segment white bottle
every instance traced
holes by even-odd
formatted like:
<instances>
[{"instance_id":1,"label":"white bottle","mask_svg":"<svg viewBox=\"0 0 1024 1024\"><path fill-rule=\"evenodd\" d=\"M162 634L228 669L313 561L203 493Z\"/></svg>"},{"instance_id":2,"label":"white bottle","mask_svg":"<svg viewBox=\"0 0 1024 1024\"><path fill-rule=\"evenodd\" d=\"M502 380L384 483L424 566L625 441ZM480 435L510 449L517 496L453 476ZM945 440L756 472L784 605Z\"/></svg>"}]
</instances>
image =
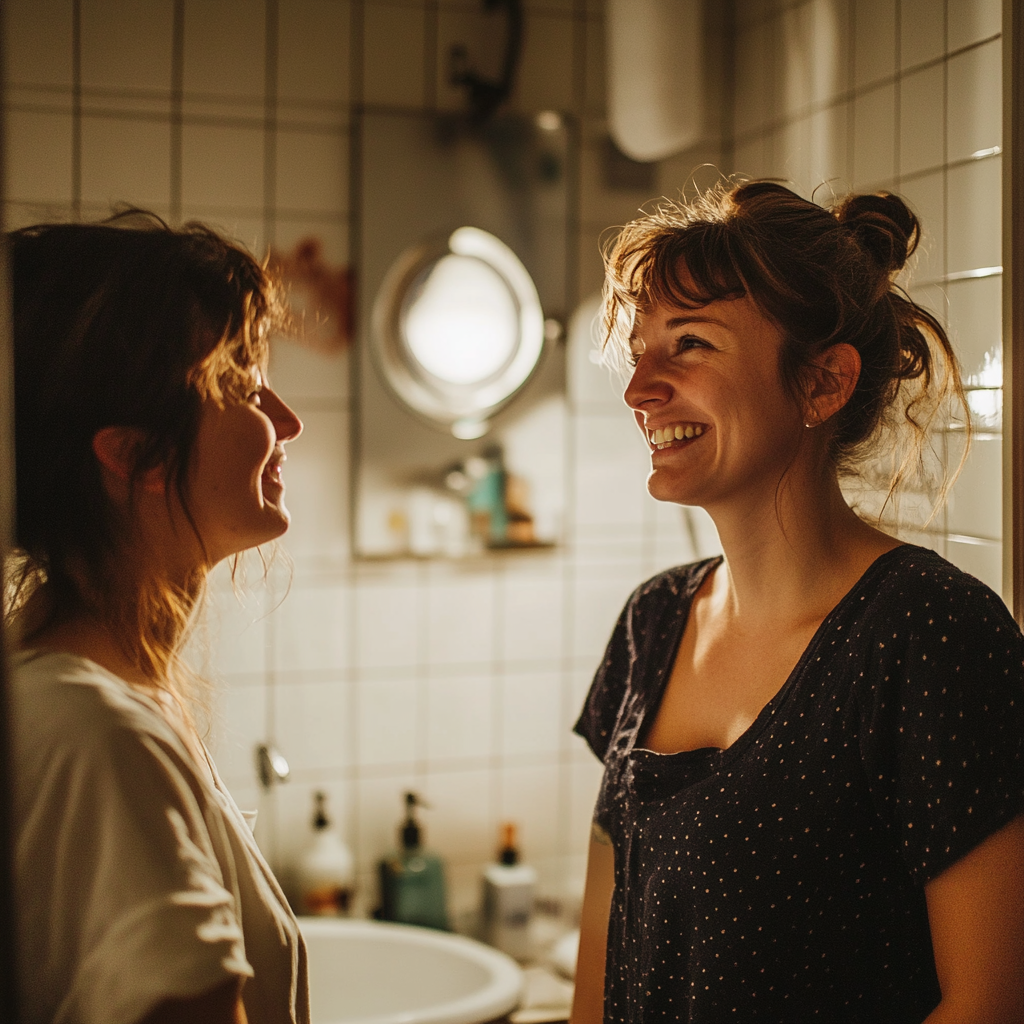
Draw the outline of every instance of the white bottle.
<instances>
[{"instance_id":1,"label":"white bottle","mask_svg":"<svg viewBox=\"0 0 1024 1024\"><path fill-rule=\"evenodd\" d=\"M347 914L350 907L354 878L354 864L352 854L330 822L325 813L325 794L319 791L314 794L316 807L313 823L315 834L310 844L300 857L296 867L297 882L300 900L300 913L309 915L338 916Z\"/></svg>"},{"instance_id":2,"label":"white bottle","mask_svg":"<svg viewBox=\"0 0 1024 1024\"><path fill-rule=\"evenodd\" d=\"M531 954L530 931L537 875L533 867L519 863L519 853L516 845L515 824L503 824L503 838L498 862L486 866L483 875L483 911L484 937L490 944L519 960L527 960Z\"/></svg>"}]
</instances>

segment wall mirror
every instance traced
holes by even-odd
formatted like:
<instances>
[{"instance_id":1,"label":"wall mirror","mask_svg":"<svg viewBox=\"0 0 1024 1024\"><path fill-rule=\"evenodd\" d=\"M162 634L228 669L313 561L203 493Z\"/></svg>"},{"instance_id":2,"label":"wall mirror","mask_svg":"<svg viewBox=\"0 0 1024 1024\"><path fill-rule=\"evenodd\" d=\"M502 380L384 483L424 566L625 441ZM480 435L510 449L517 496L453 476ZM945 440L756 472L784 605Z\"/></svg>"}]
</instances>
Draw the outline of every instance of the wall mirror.
<instances>
[{"instance_id":1,"label":"wall mirror","mask_svg":"<svg viewBox=\"0 0 1024 1024\"><path fill-rule=\"evenodd\" d=\"M554 545L561 535L565 478L564 324L571 306L574 250L567 244L574 140L572 125L554 111L532 117L505 114L477 124L462 116L367 110L358 115L354 182L358 318L353 417L353 547L356 557L464 557L488 550L526 549Z\"/></svg>"}]
</instances>

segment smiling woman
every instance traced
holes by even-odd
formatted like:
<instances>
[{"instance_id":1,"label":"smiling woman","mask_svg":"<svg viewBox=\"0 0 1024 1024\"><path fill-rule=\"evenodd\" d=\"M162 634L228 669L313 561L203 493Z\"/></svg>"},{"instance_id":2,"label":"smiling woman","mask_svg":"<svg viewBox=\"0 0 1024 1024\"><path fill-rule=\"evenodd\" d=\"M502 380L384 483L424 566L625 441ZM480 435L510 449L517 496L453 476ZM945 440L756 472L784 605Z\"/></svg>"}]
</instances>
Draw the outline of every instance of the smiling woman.
<instances>
[{"instance_id":1,"label":"smiling woman","mask_svg":"<svg viewBox=\"0 0 1024 1024\"><path fill-rule=\"evenodd\" d=\"M305 953L298 927L240 812L222 784L193 723L188 672L179 656L213 564L282 535L289 525L283 482L284 445L299 435L302 423L264 381L268 330L278 317L274 284L250 255L198 224L173 231L157 218L137 211L98 225L39 225L10 235L15 362L16 550L5 570L5 612L18 642L11 689L16 910L22 1009L27 1024L58 1021L109 1023L309 1021Z\"/></svg>"},{"instance_id":2,"label":"smiling woman","mask_svg":"<svg viewBox=\"0 0 1024 1024\"><path fill-rule=\"evenodd\" d=\"M892 488L907 475L950 399L964 405L955 356L940 324L893 284L920 236L916 218L896 195L851 196L827 211L771 181L712 189L690 205L669 205L625 227L607 258L605 298L606 351L631 374L624 396L650 449L649 492L660 500L705 507L716 523L724 556L667 571L638 587L623 610L576 727L606 767L595 813L583 914L573 1022L644 1020L1006 1022L1024 1019L1024 637L996 594L929 550L900 542L858 516L845 501L839 479L879 452L894 453Z\"/></svg>"}]
</instances>

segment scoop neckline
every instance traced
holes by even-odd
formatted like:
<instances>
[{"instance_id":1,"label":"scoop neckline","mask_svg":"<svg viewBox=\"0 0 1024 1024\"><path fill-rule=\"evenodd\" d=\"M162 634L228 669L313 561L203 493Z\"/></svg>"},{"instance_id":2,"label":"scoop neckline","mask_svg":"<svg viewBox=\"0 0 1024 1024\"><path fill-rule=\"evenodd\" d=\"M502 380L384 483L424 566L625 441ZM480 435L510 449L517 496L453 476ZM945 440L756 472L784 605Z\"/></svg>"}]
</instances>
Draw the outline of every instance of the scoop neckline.
<instances>
[{"instance_id":1,"label":"scoop neckline","mask_svg":"<svg viewBox=\"0 0 1024 1024\"><path fill-rule=\"evenodd\" d=\"M930 549L905 542L899 543L877 556L822 620L787 677L773 696L762 708L748 727L727 748L708 746L668 752L655 751L645 747L631 745L626 753L631 759L637 757L654 765L680 764L705 760L725 764L739 756L761 733L795 688L812 656L824 638L828 626L873 580L892 556L910 550L932 553ZM725 558L720 555L704 563L696 585L690 589L687 608L672 641L673 651L677 652L696 592L706 579L710 570L719 566ZM656 695L643 709L634 736L642 734L649 713L656 710L664 697L675 658L671 658L664 667Z\"/></svg>"}]
</instances>

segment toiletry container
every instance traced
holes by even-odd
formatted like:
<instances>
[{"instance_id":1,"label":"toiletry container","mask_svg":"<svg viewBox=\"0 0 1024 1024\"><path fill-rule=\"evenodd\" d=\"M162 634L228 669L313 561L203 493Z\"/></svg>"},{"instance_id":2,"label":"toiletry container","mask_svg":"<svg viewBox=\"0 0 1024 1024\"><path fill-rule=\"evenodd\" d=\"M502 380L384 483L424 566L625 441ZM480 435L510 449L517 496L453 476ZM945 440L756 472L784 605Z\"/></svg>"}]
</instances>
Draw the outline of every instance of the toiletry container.
<instances>
[{"instance_id":1,"label":"toiletry container","mask_svg":"<svg viewBox=\"0 0 1024 1024\"><path fill-rule=\"evenodd\" d=\"M399 849L380 861L381 908L378 915L383 920L448 930L444 869L440 857L424 848L422 844L422 830L415 816L416 806L425 806L416 794L409 792L405 794L406 816L399 829Z\"/></svg>"},{"instance_id":2,"label":"toiletry container","mask_svg":"<svg viewBox=\"0 0 1024 1024\"><path fill-rule=\"evenodd\" d=\"M354 864L352 855L327 817L325 806L325 794L319 791L314 794L315 810L313 821L314 837L298 861L296 871L301 913L312 915L342 915L348 913L354 883Z\"/></svg>"},{"instance_id":3,"label":"toiletry container","mask_svg":"<svg viewBox=\"0 0 1024 1024\"><path fill-rule=\"evenodd\" d=\"M534 868L521 862L516 842L515 824L507 823L502 826L502 839L498 854L498 862L486 866L483 876L483 914L484 936L487 942L516 959L525 960L530 956L530 928L536 883L536 872Z\"/></svg>"}]
</instances>

